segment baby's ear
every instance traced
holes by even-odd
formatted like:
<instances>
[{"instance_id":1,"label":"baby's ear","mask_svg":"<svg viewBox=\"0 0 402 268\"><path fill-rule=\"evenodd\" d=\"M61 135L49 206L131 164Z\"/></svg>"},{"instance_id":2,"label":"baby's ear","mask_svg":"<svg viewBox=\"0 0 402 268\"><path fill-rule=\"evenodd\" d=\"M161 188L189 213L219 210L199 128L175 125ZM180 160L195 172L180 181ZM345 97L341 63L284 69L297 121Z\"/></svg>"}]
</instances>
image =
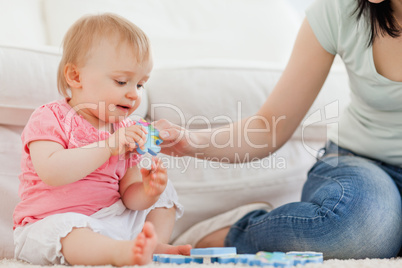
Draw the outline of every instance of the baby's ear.
<instances>
[{"instance_id":1,"label":"baby's ear","mask_svg":"<svg viewBox=\"0 0 402 268\"><path fill-rule=\"evenodd\" d=\"M66 81L70 87L71 88L82 88L82 87L80 79L79 71L76 65L72 64L73 63L69 63L65 65L64 70L64 74Z\"/></svg>"}]
</instances>

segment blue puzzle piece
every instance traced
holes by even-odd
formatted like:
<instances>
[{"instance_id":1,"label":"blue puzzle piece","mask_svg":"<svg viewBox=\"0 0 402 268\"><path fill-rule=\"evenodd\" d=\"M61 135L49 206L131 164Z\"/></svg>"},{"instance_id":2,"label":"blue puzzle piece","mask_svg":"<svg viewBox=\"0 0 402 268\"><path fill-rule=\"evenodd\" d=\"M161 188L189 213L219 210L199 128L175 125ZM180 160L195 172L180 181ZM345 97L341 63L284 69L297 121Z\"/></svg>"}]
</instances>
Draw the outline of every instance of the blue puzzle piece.
<instances>
[{"instance_id":1,"label":"blue puzzle piece","mask_svg":"<svg viewBox=\"0 0 402 268\"><path fill-rule=\"evenodd\" d=\"M162 263L167 263L182 264L189 263L193 260L191 259L193 258L181 255L172 255L170 256L164 256L161 258L165 261Z\"/></svg>"},{"instance_id":2,"label":"blue puzzle piece","mask_svg":"<svg viewBox=\"0 0 402 268\"><path fill-rule=\"evenodd\" d=\"M323 254L320 252L299 252L294 251L286 253L287 256L292 256L294 260L294 265L301 264L303 265L309 263L322 263L323 261Z\"/></svg>"},{"instance_id":3,"label":"blue puzzle piece","mask_svg":"<svg viewBox=\"0 0 402 268\"><path fill-rule=\"evenodd\" d=\"M191 249L190 254L193 257L213 257L229 255L236 255L237 252L235 247L217 247L213 248L199 248Z\"/></svg>"},{"instance_id":4,"label":"blue puzzle piece","mask_svg":"<svg viewBox=\"0 0 402 268\"><path fill-rule=\"evenodd\" d=\"M211 262L213 263L226 264L232 263L235 264L239 262L239 257L238 259L237 255L228 255L230 256L225 256L215 257L211 258Z\"/></svg>"},{"instance_id":5,"label":"blue puzzle piece","mask_svg":"<svg viewBox=\"0 0 402 268\"><path fill-rule=\"evenodd\" d=\"M166 263L185 264L193 262L196 263L203 263L203 259L201 258L195 258L188 256L181 255L167 254L154 254L153 257L153 262Z\"/></svg>"},{"instance_id":6,"label":"blue puzzle piece","mask_svg":"<svg viewBox=\"0 0 402 268\"><path fill-rule=\"evenodd\" d=\"M256 255L254 254L239 254L238 256L237 254L238 262L242 264L246 264L249 263L250 260L255 259Z\"/></svg>"},{"instance_id":7,"label":"blue puzzle piece","mask_svg":"<svg viewBox=\"0 0 402 268\"><path fill-rule=\"evenodd\" d=\"M191 250L191 256L160 254L155 254L153 259L155 262L166 263L174 263L178 264L194 262L195 263L206 263L226 264L230 263L237 264L237 263L250 266L266 267L265 266L285 268L292 267L299 265L304 265L310 263L323 263L323 254L319 252L290 252L286 253L282 252L259 252L256 254L236 254L236 248L226 248L200 248ZM207 262L204 262L204 258L206 258Z\"/></svg>"},{"instance_id":8,"label":"blue puzzle piece","mask_svg":"<svg viewBox=\"0 0 402 268\"><path fill-rule=\"evenodd\" d=\"M260 260L262 262L258 265L261 266L267 266L267 265L275 267L279 267L284 268L291 267L295 264L294 263L292 258L287 256L284 252L258 252L256 255L256 259Z\"/></svg>"}]
</instances>

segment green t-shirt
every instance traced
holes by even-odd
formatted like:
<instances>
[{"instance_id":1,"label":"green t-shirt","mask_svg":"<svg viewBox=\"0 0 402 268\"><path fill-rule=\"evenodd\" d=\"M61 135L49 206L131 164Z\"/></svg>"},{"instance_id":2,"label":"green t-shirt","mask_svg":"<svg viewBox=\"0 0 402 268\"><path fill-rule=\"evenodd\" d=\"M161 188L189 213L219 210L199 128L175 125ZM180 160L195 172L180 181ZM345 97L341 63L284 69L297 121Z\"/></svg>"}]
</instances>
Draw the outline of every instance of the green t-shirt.
<instances>
[{"instance_id":1,"label":"green t-shirt","mask_svg":"<svg viewBox=\"0 0 402 268\"><path fill-rule=\"evenodd\" d=\"M393 81L384 77L376 71L373 56L372 46L368 46L368 38L370 30L363 16L358 22L354 13L357 5L357 0L317 0L306 10L306 17L318 40L325 50L334 55L338 54L344 62L349 78L351 101L349 105L340 115L338 130L329 133L329 139L335 142L340 146L351 150L359 154L395 165L402 166L402 82Z\"/></svg>"}]
</instances>

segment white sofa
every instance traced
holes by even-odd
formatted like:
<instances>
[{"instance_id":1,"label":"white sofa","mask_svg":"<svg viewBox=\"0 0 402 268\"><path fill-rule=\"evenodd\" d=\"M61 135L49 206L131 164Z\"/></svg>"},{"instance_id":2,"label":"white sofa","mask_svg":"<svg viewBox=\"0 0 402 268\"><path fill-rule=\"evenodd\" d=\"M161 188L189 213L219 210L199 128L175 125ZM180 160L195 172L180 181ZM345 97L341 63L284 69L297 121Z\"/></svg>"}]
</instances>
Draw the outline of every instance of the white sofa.
<instances>
[{"instance_id":1,"label":"white sofa","mask_svg":"<svg viewBox=\"0 0 402 268\"><path fill-rule=\"evenodd\" d=\"M142 28L150 37L154 50L155 66L152 76L146 86L145 97L138 114L150 121L164 118L189 128L215 127L256 112L275 85L289 56L298 29L303 16L303 10L311 1L307 0L145 0L0 0L0 258L13 258L12 223L13 208L18 201L18 179L21 149L20 134L33 109L44 103L60 98L56 86L56 70L61 53L60 46L62 37L66 30L77 18L86 13L113 12L126 17ZM314 155L326 140L326 131L329 126L335 127L340 112L348 102L346 73L339 64L333 68L321 93L303 122L290 141L273 155L260 161L233 165L186 158L171 158L161 155L168 165L168 174L175 186L185 210L184 216L177 222L172 239L195 223L245 203L265 200L276 206L299 199L302 186L309 168L315 161Z\"/></svg>"}]
</instances>

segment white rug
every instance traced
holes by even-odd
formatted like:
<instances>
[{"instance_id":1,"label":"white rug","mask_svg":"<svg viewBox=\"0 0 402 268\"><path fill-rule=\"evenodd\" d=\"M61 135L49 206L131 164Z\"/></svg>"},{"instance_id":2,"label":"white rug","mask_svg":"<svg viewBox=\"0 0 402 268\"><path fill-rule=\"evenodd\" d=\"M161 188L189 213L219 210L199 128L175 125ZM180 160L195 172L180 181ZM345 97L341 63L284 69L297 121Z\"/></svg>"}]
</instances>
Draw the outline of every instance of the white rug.
<instances>
[{"instance_id":1,"label":"white rug","mask_svg":"<svg viewBox=\"0 0 402 268\"><path fill-rule=\"evenodd\" d=\"M353 260L327 260L322 264L309 264L302 266L295 266L298 268L304 267L305 268L402 268L402 258L397 258L395 259L375 259ZM174 264L165 264L153 263L142 267L147 268L213 268L229 268L252 267L250 266L227 264L184 264L180 265ZM18 261L8 259L0 260L0 268L38 268L43 266L33 265ZM54 268L64 268L67 266L58 265L52 266L50 267ZM113 266L101 266L97 268L107 268ZM87 266L74 266L74 268L82 268ZM95 268L95 266L91 266Z\"/></svg>"}]
</instances>

